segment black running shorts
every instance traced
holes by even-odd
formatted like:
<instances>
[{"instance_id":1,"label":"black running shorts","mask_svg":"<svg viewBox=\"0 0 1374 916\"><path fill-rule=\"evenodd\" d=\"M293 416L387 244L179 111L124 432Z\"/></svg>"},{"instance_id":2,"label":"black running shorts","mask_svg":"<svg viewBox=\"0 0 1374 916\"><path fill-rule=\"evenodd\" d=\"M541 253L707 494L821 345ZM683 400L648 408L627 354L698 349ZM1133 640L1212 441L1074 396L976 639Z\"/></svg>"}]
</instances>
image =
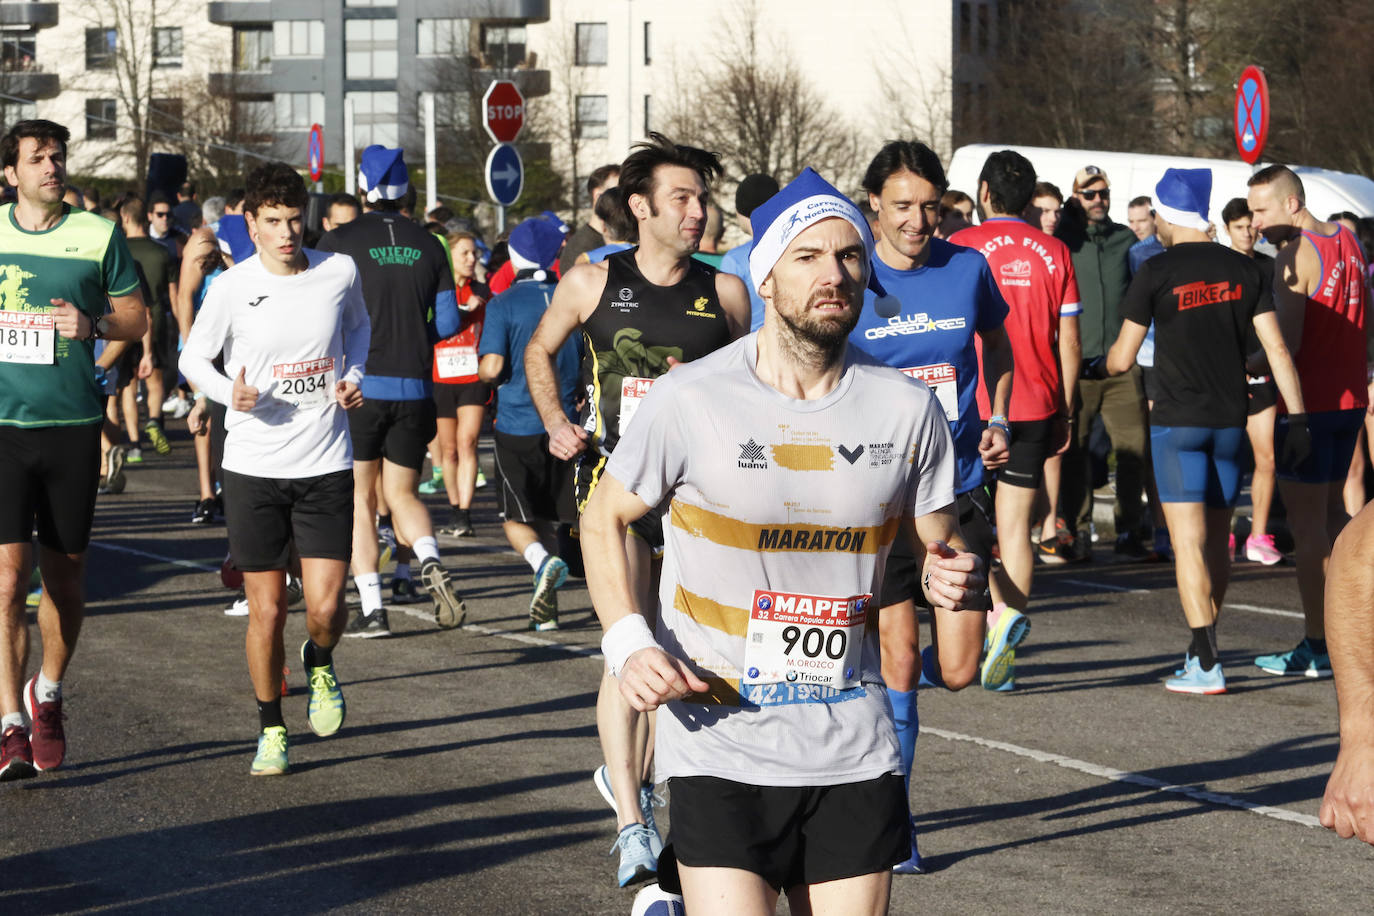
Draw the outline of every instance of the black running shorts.
<instances>
[{"instance_id":1,"label":"black running shorts","mask_svg":"<svg viewBox=\"0 0 1374 916\"><path fill-rule=\"evenodd\" d=\"M899 534L893 544L885 570L880 597L880 607L887 607L913 599L919 607L930 607L921 587L923 572L924 551L916 554L907 538ZM981 486L956 496L955 506L959 517L960 530L968 551L981 558L985 575L989 568L992 548L996 541L993 523L992 497L987 488Z\"/></svg>"},{"instance_id":2,"label":"black running shorts","mask_svg":"<svg viewBox=\"0 0 1374 916\"><path fill-rule=\"evenodd\" d=\"M101 458L100 423L86 425L21 428L0 425L0 543L30 543L36 526L40 545L65 554L81 554L87 549L91 534Z\"/></svg>"},{"instance_id":3,"label":"black running shorts","mask_svg":"<svg viewBox=\"0 0 1374 916\"><path fill-rule=\"evenodd\" d=\"M759 787L712 777L676 777L669 780L671 851L679 864L691 867L719 867L743 869L762 876L773 888L784 891L801 886L887 871L910 856L910 830L904 778L900 775L888 774L862 782L820 787Z\"/></svg>"},{"instance_id":4,"label":"black running shorts","mask_svg":"<svg viewBox=\"0 0 1374 916\"><path fill-rule=\"evenodd\" d=\"M245 573L286 569L290 545L294 538L300 557L332 559L346 562L350 559L354 509L354 487L352 470L340 471L314 477L285 479L253 477L222 469L222 487L230 551L236 566Z\"/></svg>"},{"instance_id":5,"label":"black running shorts","mask_svg":"<svg viewBox=\"0 0 1374 916\"><path fill-rule=\"evenodd\" d=\"M1008 463L997 472L999 485L1007 485L1035 490L1040 485L1045 461L1051 454L1054 419L1050 417L1042 420L1012 422L1010 426L1011 440Z\"/></svg>"},{"instance_id":6,"label":"black running shorts","mask_svg":"<svg viewBox=\"0 0 1374 916\"><path fill-rule=\"evenodd\" d=\"M1278 397L1277 386L1271 376L1264 376L1257 380L1248 378L1247 390L1248 396L1248 416L1254 416L1272 407L1276 406Z\"/></svg>"},{"instance_id":7,"label":"black running shorts","mask_svg":"<svg viewBox=\"0 0 1374 916\"><path fill-rule=\"evenodd\" d=\"M584 510L587 502L605 470L608 459L603 455L588 451L579 456L574 471L574 491L578 513ZM659 506L652 509L643 516L630 524L630 532L650 546L654 559L662 558L665 544L662 525L663 507Z\"/></svg>"},{"instance_id":8,"label":"black running shorts","mask_svg":"<svg viewBox=\"0 0 1374 916\"><path fill-rule=\"evenodd\" d=\"M433 387L435 403L439 417L455 418L458 408L466 406L486 406L491 399L493 389L489 383L479 382L456 384L435 382Z\"/></svg>"},{"instance_id":9,"label":"black running shorts","mask_svg":"<svg viewBox=\"0 0 1374 916\"><path fill-rule=\"evenodd\" d=\"M499 509L503 520L528 524L538 521L574 520L567 513L571 505L571 463L553 457L548 450L548 434L520 436L503 433L494 430L494 451Z\"/></svg>"},{"instance_id":10,"label":"black running shorts","mask_svg":"<svg viewBox=\"0 0 1374 916\"><path fill-rule=\"evenodd\" d=\"M417 471L422 469L430 442L436 435L436 408L433 399L398 401L366 398L363 405L347 413L355 461L372 461L384 458L395 464Z\"/></svg>"}]
</instances>

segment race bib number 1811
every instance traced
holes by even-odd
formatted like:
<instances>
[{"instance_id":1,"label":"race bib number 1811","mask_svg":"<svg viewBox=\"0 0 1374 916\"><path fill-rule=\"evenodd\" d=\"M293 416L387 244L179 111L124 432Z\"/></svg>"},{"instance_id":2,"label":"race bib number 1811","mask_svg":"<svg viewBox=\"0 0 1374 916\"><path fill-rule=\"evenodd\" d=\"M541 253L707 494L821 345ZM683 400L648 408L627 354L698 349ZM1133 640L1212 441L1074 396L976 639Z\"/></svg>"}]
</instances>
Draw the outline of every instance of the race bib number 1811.
<instances>
[{"instance_id":1,"label":"race bib number 1811","mask_svg":"<svg viewBox=\"0 0 1374 916\"><path fill-rule=\"evenodd\" d=\"M0 362L50 365L54 362L55 332L53 315L47 312L25 312L0 310Z\"/></svg>"},{"instance_id":2,"label":"race bib number 1811","mask_svg":"<svg viewBox=\"0 0 1374 916\"><path fill-rule=\"evenodd\" d=\"M750 607L750 618L746 639L744 684L786 683L815 684L845 689L860 685L864 627L871 595L839 597L809 595L756 589Z\"/></svg>"}]
</instances>

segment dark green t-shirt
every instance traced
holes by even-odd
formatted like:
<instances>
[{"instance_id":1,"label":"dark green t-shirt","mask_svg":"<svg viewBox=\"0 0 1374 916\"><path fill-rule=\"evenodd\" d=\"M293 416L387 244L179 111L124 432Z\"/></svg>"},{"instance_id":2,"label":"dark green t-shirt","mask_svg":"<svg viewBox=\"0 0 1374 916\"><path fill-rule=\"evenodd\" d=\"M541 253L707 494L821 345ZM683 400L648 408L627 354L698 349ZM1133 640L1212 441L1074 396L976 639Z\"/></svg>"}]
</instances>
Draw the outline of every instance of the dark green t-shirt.
<instances>
[{"instance_id":1,"label":"dark green t-shirt","mask_svg":"<svg viewBox=\"0 0 1374 916\"><path fill-rule=\"evenodd\" d=\"M172 275L173 260L166 247L148 237L139 237L126 239L131 254L142 269L155 301L147 303L150 309L170 309L169 283L175 279Z\"/></svg>"},{"instance_id":2,"label":"dark green t-shirt","mask_svg":"<svg viewBox=\"0 0 1374 916\"><path fill-rule=\"evenodd\" d=\"M122 235L111 222L96 215L64 206L64 215L55 227L41 232L24 231L14 220L13 203L0 207L0 312L43 313L50 311L52 298L70 301L94 321L106 313L109 298L131 294L140 287L133 260ZM52 363L44 364L4 361L4 350L0 347L0 425L24 428L81 425L99 422L103 413L103 396L94 378L93 342L69 340L54 332Z\"/></svg>"}]
</instances>

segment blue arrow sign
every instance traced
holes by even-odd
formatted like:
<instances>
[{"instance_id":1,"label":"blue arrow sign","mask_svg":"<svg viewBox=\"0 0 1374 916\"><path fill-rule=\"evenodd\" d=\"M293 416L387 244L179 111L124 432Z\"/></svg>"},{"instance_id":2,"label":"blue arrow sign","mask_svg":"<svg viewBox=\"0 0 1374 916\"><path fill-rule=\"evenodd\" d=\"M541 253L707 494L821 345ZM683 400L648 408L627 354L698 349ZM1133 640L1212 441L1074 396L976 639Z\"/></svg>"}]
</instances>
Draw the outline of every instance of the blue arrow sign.
<instances>
[{"instance_id":1,"label":"blue arrow sign","mask_svg":"<svg viewBox=\"0 0 1374 916\"><path fill-rule=\"evenodd\" d=\"M523 185L523 163L515 147L508 144L499 144L492 149L486 161L485 173L486 185L490 195L495 202L504 207L511 206L520 196Z\"/></svg>"}]
</instances>

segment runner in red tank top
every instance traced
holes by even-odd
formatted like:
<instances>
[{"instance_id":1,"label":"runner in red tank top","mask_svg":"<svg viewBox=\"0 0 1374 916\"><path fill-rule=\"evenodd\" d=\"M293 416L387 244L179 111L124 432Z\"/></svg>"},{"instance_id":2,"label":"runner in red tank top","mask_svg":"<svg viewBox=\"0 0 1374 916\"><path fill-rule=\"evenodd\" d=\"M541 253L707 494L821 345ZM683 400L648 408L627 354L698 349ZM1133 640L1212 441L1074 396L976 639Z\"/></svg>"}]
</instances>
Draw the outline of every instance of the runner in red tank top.
<instances>
[{"instance_id":1,"label":"runner in red tank top","mask_svg":"<svg viewBox=\"0 0 1374 916\"><path fill-rule=\"evenodd\" d=\"M1248 198L1254 225L1270 242L1282 246L1275 263L1275 303L1283 333L1296 360L1307 413L1281 416L1276 434L1276 448L1282 449L1285 435L1311 436L1311 456L1297 467L1278 467L1280 487L1295 540L1299 584L1306 626L1306 637L1294 650L1256 658L1256 664L1268 673L1324 677L1332 674L1325 644L1324 609L1325 568L1334 538L1345 521L1342 489L1368 401L1366 389L1364 256L1355 237L1340 225L1318 221L1306 208L1302 182L1292 170L1278 164L1261 170L1251 177Z\"/></svg>"},{"instance_id":2,"label":"runner in red tank top","mask_svg":"<svg viewBox=\"0 0 1374 916\"><path fill-rule=\"evenodd\" d=\"M993 153L985 163L979 179L978 202L987 217L980 225L957 231L949 241L978 250L986 258L1010 310L1004 326L1012 348L1014 368L1009 413L1011 433L1010 458L998 474L995 509L1002 567L991 576L994 606L988 625L991 633L1003 608L1026 609L1034 571L1034 548L1030 536L1030 518L1047 456L1063 453L1069 443L1068 417L1081 356L1078 322L1079 295L1069 251L1064 243L1034 228L1017 217L1030 201L1035 189L1035 167L1021 155L1010 150ZM986 394L979 388L980 408L987 414Z\"/></svg>"}]
</instances>

